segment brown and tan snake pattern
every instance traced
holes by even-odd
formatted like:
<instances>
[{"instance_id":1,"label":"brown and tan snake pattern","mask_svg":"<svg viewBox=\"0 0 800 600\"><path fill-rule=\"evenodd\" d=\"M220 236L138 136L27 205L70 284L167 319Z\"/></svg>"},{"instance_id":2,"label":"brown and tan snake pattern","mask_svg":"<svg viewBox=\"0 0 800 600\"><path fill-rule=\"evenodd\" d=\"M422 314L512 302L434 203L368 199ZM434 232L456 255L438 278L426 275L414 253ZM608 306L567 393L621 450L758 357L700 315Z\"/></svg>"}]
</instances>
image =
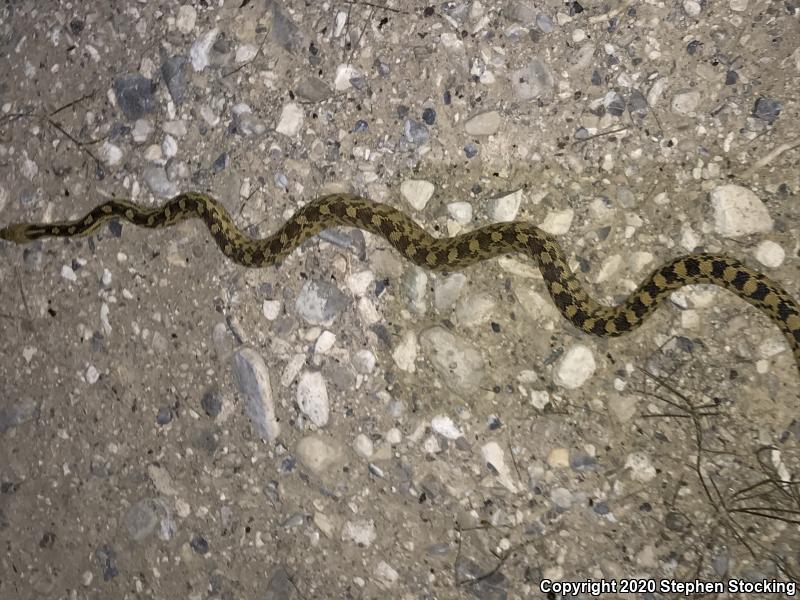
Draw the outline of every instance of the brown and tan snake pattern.
<instances>
[{"instance_id":1,"label":"brown and tan snake pattern","mask_svg":"<svg viewBox=\"0 0 800 600\"><path fill-rule=\"evenodd\" d=\"M262 267L274 264L284 258L305 240L326 228L339 225L356 227L384 237L405 257L420 266L433 270L454 270L510 252L526 254L537 262L552 298L562 315L585 332L601 336L616 336L637 328L672 291L689 284L708 283L725 288L759 309L773 320L784 333L800 370L800 309L797 303L778 283L735 259L714 254L691 254L674 259L657 268L622 304L614 306L601 305L591 298L568 265L563 251L553 237L530 223L518 221L490 224L451 238L434 238L406 214L392 207L349 194L333 194L316 199L299 210L275 233L264 239L253 239L238 229L226 209L212 197L204 193L188 192L176 196L158 208L148 209L124 200L112 200L99 205L81 219L54 223L14 224L0 230L0 238L21 244L45 237L68 237L88 235L109 219L123 219L141 227L162 228L190 218L201 218L222 251L232 261L248 267Z\"/></svg>"}]
</instances>

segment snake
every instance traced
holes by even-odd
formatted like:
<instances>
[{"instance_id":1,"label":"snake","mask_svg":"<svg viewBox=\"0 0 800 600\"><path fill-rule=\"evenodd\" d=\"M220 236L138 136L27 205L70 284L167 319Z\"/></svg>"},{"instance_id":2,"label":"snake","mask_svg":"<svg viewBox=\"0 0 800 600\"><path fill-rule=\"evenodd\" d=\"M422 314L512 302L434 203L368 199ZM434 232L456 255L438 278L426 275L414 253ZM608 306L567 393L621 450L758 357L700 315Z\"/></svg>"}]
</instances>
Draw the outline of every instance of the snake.
<instances>
[{"instance_id":1,"label":"snake","mask_svg":"<svg viewBox=\"0 0 800 600\"><path fill-rule=\"evenodd\" d=\"M532 223L520 220L488 224L450 237L433 237L406 213L391 206L349 193L336 193L322 196L310 201L296 211L277 231L265 238L252 238L237 227L227 209L211 195L199 192L187 192L179 194L157 207L147 208L127 200L113 199L98 205L80 219L47 223L16 223L0 229L0 238L20 245L42 238L87 236L109 220L123 220L143 228L166 228L191 218L200 218L225 256L239 265L255 268L278 264L307 239L332 226L355 227L383 237L403 256L418 266L434 271L455 271L501 255L521 252L536 262L552 299L562 316L583 332L604 337L615 337L638 328L673 291L691 284L711 284L726 289L766 314L782 330L800 371L800 306L782 286L765 275L734 258L719 254L693 253L675 258L659 266L619 304L608 306L593 299L569 266L565 253L554 237Z\"/></svg>"}]
</instances>

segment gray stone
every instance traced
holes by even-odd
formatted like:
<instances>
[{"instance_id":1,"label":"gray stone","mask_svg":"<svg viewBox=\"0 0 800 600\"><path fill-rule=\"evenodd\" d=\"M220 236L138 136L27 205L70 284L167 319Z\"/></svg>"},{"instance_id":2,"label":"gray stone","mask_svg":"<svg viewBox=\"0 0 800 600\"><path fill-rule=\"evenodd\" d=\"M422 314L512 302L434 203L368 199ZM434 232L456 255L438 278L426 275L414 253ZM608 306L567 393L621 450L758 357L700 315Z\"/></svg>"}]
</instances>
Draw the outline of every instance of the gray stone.
<instances>
[{"instance_id":1,"label":"gray stone","mask_svg":"<svg viewBox=\"0 0 800 600\"><path fill-rule=\"evenodd\" d=\"M35 418L39 418L40 409L33 399L24 399L11 406L0 408L0 433L4 433L9 429L23 424Z\"/></svg>"},{"instance_id":2,"label":"gray stone","mask_svg":"<svg viewBox=\"0 0 800 600\"><path fill-rule=\"evenodd\" d=\"M295 303L295 309L304 320L312 324L325 324L329 323L346 308L350 301L349 297L345 295L335 286L325 281L313 280L308 280L304 285Z\"/></svg>"},{"instance_id":3,"label":"gray stone","mask_svg":"<svg viewBox=\"0 0 800 600\"><path fill-rule=\"evenodd\" d=\"M180 106L185 96L187 85L187 59L183 56L173 56L166 59L161 66L161 74L166 84L170 95L175 105Z\"/></svg>"},{"instance_id":4,"label":"gray stone","mask_svg":"<svg viewBox=\"0 0 800 600\"><path fill-rule=\"evenodd\" d=\"M322 80L316 77L311 76L305 78L300 81L295 89L296 95L302 99L314 103L323 101L329 98L333 93L329 85Z\"/></svg>"},{"instance_id":5,"label":"gray stone","mask_svg":"<svg viewBox=\"0 0 800 600\"><path fill-rule=\"evenodd\" d=\"M549 65L539 58L534 58L528 63L527 67L515 70L511 72L511 83L516 95L520 100L527 101L547 96L553 91L555 82L553 73Z\"/></svg>"},{"instance_id":6,"label":"gray stone","mask_svg":"<svg viewBox=\"0 0 800 600\"><path fill-rule=\"evenodd\" d=\"M448 386L457 391L477 390L483 377L484 362L479 352L470 343L447 330L442 327L433 327L423 332L420 337L421 343L433 366Z\"/></svg>"},{"instance_id":7,"label":"gray stone","mask_svg":"<svg viewBox=\"0 0 800 600\"><path fill-rule=\"evenodd\" d=\"M254 348L244 347L234 353L233 362L239 389L245 400L245 412L262 438L271 442L276 440L280 433L280 425L276 417L269 376L269 372L260 354Z\"/></svg>"},{"instance_id":8,"label":"gray stone","mask_svg":"<svg viewBox=\"0 0 800 600\"><path fill-rule=\"evenodd\" d=\"M307 46L303 33L284 11L281 6L281 3L274 0L266 0L266 9L272 11L272 24L270 32L271 39L276 42L289 53L297 53Z\"/></svg>"},{"instance_id":9,"label":"gray stone","mask_svg":"<svg viewBox=\"0 0 800 600\"><path fill-rule=\"evenodd\" d=\"M155 85L153 81L138 74L126 74L116 79L113 86L118 105L129 120L135 120L143 117L154 110L156 106Z\"/></svg>"}]
</instances>

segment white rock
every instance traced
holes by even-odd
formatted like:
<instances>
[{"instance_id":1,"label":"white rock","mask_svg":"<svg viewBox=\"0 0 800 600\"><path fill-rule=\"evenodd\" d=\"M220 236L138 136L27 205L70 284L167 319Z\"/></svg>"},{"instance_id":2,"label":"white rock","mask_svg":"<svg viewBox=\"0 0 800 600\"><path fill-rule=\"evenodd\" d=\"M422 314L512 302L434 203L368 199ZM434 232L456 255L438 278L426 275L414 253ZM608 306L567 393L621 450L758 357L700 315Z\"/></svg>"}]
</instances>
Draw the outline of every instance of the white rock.
<instances>
[{"instance_id":1,"label":"white rock","mask_svg":"<svg viewBox=\"0 0 800 600\"><path fill-rule=\"evenodd\" d=\"M176 156L178 150L178 146L175 138L170 135L165 135L164 139L162 142L161 148L164 156L167 158L171 158Z\"/></svg>"},{"instance_id":2,"label":"white rock","mask_svg":"<svg viewBox=\"0 0 800 600\"><path fill-rule=\"evenodd\" d=\"M139 119L135 121L131 134L135 143L142 143L146 142L154 131L154 127L151 122L145 119Z\"/></svg>"},{"instance_id":3,"label":"white rock","mask_svg":"<svg viewBox=\"0 0 800 600\"><path fill-rule=\"evenodd\" d=\"M77 282L77 276L75 272L71 266L67 265L63 265L61 271L61 276L68 281L73 282Z\"/></svg>"},{"instance_id":4,"label":"white rock","mask_svg":"<svg viewBox=\"0 0 800 600\"><path fill-rule=\"evenodd\" d=\"M399 573L384 561L380 561L375 569L375 576L378 584L385 588L391 587L395 584L399 577Z\"/></svg>"},{"instance_id":5,"label":"white rock","mask_svg":"<svg viewBox=\"0 0 800 600\"><path fill-rule=\"evenodd\" d=\"M205 69L210 63L210 58L209 53L219 34L219 28L213 28L195 41L190 48L189 54L192 65L195 71L199 72Z\"/></svg>"},{"instance_id":6,"label":"white rock","mask_svg":"<svg viewBox=\"0 0 800 600\"><path fill-rule=\"evenodd\" d=\"M427 307L426 298L428 290L428 273L419 267L414 267L408 271L402 282L402 288L409 301L410 307L415 314L422 315L427 311Z\"/></svg>"},{"instance_id":7,"label":"white rock","mask_svg":"<svg viewBox=\"0 0 800 600\"><path fill-rule=\"evenodd\" d=\"M297 387L296 394L296 402L301 411L310 419L312 423L318 427L324 427L329 422L329 413L330 409L327 389L325 380L321 373L316 371L304 371L300 376Z\"/></svg>"},{"instance_id":8,"label":"white rock","mask_svg":"<svg viewBox=\"0 0 800 600\"><path fill-rule=\"evenodd\" d=\"M755 258L764 265L770 268L777 268L782 264L785 258L785 252L779 244L769 240L763 240L757 247L755 251Z\"/></svg>"},{"instance_id":9,"label":"white rock","mask_svg":"<svg viewBox=\"0 0 800 600\"><path fill-rule=\"evenodd\" d=\"M596 369L596 365L593 354L590 348L580 344L576 344L569 349L559 360L554 369L553 374L553 382L560 386L569 389L576 389L583 385L592 375Z\"/></svg>"},{"instance_id":10,"label":"white rock","mask_svg":"<svg viewBox=\"0 0 800 600\"><path fill-rule=\"evenodd\" d=\"M437 437L432 435L426 438L423 442L422 447L423 452L430 455L435 454L441 452L441 446Z\"/></svg>"},{"instance_id":11,"label":"white rock","mask_svg":"<svg viewBox=\"0 0 800 600\"><path fill-rule=\"evenodd\" d=\"M349 274L346 279L347 285L353 295L357 297L361 297L366 295L369 289L373 284L375 280L375 276L373 272L369 270L363 270L358 272Z\"/></svg>"},{"instance_id":12,"label":"white rock","mask_svg":"<svg viewBox=\"0 0 800 600\"><path fill-rule=\"evenodd\" d=\"M496 473L497 481L507 489L513 493L518 491L517 487L512 477L510 469L505 460L505 453L502 447L496 441L491 441L482 446L481 453L484 463L490 463Z\"/></svg>"},{"instance_id":13,"label":"white rock","mask_svg":"<svg viewBox=\"0 0 800 600\"><path fill-rule=\"evenodd\" d=\"M683 4L683 8L687 15L692 17L696 17L700 14L701 10L701 5L695 0L684 0Z\"/></svg>"},{"instance_id":14,"label":"white rock","mask_svg":"<svg viewBox=\"0 0 800 600\"><path fill-rule=\"evenodd\" d=\"M554 448L549 452L547 460L549 466L553 468L566 468L570 467L569 452L568 448Z\"/></svg>"},{"instance_id":15,"label":"white rock","mask_svg":"<svg viewBox=\"0 0 800 600\"><path fill-rule=\"evenodd\" d=\"M99 157L102 162L108 166L113 166L119 163L123 156L122 150L117 146L106 141L101 146L99 153Z\"/></svg>"},{"instance_id":16,"label":"white rock","mask_svg":"<svg viewBox=\"0 0 800 600\"><path fill-rule=\"evenodd\" d=\"M549 393L545 390L530 390L530 396L531 402L537 410L544 410L546 406L550 403L550 398Z\"/></svg>"},{"instance_id":17,"label":"white rock","mask_svg":"<svg viewBox=\"0 0 800 600\"><path fill-rule=\"evenodd\" d=\"M489 322L495 311L496 301L493 295L488 292L479 292L479 293L466 296L459 301L455 312L459 325L467 327L472 327Z\"/></svg>"},{"instance_id":18,"label":"white rock","mask_svg":"<svg viewBox=\"0 0 800 600\"><path fill-rule=\"evenodd\" d=\"M431 427L434 432L448 439L454 440L464 436L463 434L450 417L443 415L437 415L431 421Z\"/></svg>"},{"instance_id":19,"label":"white rock","mask_svg":"<svg viewBox=\"0 0 800 600\"><path fill-rule=\"evenodd\" d=\"M673 112L683 115L688 115L695 111L701 99L701 95L699 91L694 90L677 93L673 98L671 105Z\"/></svg>"},{"instance_id":20,"label":"white rock","mask_svg":"<svg viewBox=\"0 0 800 600\"><path fill-rule=\"evenodd\" d=\"M756 233L770 232L774 224L765 205L752 191L747 188L733 184L729 184L714 188L710 193L710 197L714 212L714 226L717 233L724 236L733 238Z\"/></svg>"},{"instance_id":21,"label":"white rock","mask_svg":"<svg viewBox=\"0 0 800 600\"><path fill-rule=\"evenodd\" d=\"M631 478L642 483L647 483L656 477L656 470L651 463L649 456L643 452L634 452L629 455L626 460L625 467L631 469Z\"/></svg>"},{"instance_id":22,"label":"white rock","mask_svg":"<svg viewBox=\"0 0 800 600\"><path fill-rule=\"evenodd\" d=\"M561 235L565 234L569 231L574 215L574 209L568 208L561 211L553 211L549 212L544 221L539 225L541 229L553 235Z\"/></svg>"},{"instance_id":23,"label":"white rock","mask_svg":"<svg viewBox=\"0 0 800 600\"><path fill-rule=\"evenodd\" d=\"M281 307L281 302L276 300L265 300L262 306L262 310L264 315L268 320L273 321L279 316Z\"/></svg>"},{"instance_id":24,"label":"white rock","mask_svg":"<svg viewBox=\"0 0 800 600\"><path fill-rule=\"evenodd\" d=\"M314 350L315 354L325 354L332 349L336 341L336 335L330 331L326 330L320 334L315 343Z\"/></svg>"},{"instance_id":25,"label":"white rock","mask_svg":"<svg viewBox=\"0 0 800 600\"><path fill-rule=\"evenodd\" d=\"M471 204L464 201L460 201L447 204L447 208L448 214L457 222L463 225L469 224L471 222L473 215L473 209Z\"/></svg>"},{"instance_id":26,"label":"white rock","mask_svg":"<svg viewBox=\"0 0 800 600\"><path fill-rule=\"evenodd\" d=\"M434 303L436 307L440 312L450 308L457 300L465 284L467 279L465 275L461 273L455 273L449 276L437 278L434 288Z\"/></svg>"},{"instance_id":27,"label":"white rock","mask_svg":"<svg viewBox=\"0 0 800 600\"><path fill-rule=\"evenodd\" d=\"M376 365L376 358L373 352L367 349L362 349L355 353L352 362L357 372L363 374L368 374L372 372Z\"/></svg>"},{"instance_id":28,"label":"white rock","mask_svg":"<svg viewBox=\"0 0 800 600\"><path fill-rule=\"evenodd\" d=\"M296 450L296 455L303 465L315 474L319 475L331 469L334 465L342 460L342 451L333 441L318 435L311 435L303 438L297 443Z\"/></svg>"},{"instance_id":29,"label":"white rock","mask_svg":"<svg viewBox=\"0 0 800 600\"><path fill-rule=\"evenodd\" d=\"M99 373L94 365L90 365L87 369L86 374L86 379L87 383L92 384L96 383L99 379Z\"/></svg>"},{"instance_id":30,"label":"white rock","mask_svg":"<svg viewBox=\"0 0 800 600\"><path fill-rule=\"evenodd\" d=\"M175 23L177 28L181 33L186 34L191 33L195 26L197 14L196 10L192 5L186 4L180 7L178 11Z\"/></svg>"},{"instance_id":31,"label":"white rock","mask_svg":"<svg viewBox=\"0 0 800 600\"><path fill-rule=\"evenodd\" d=\"M403 181L400 187L400 191L402 195L411 206L416 210L423 210L434 193L435 187L433 183L423 180L418 180L413 179Z\"/></svg>"},{"instance_id":32,"label":"white rock","mask_svg":"<svg viewBox=\"0 0 800 600\"><path fill-rule=\"evenodd\" d=\"M165 122L162 126L163 131L167 134L179 139L184 137L188 131L186 120L181 119Z\"/></svg>"},{"instance_id":33,"label":"white rock","mask_svg":"<svg viewBox=\"0 0 800 600\"><path fill-rule=\"evenodd\" d=\"M302 128L304 121L304 113L301 107L295 103L288 103L283 106L279 122L276 128L276 131L288 137L294 137Z\"/></svg>"},{"instance_id":34,"label":"white rock","mask_svg":"<svg viewBox=\"0 0 800 600\"><path fill-rule=\"evenodd\" d=\"M353 444L355 452L364 458L369 458L374 452L374 446L372 441L367 435L362 433L357 436Z\"/></svg>"},{"instance_id":35,"label":"white rock","mask_svg":"<svg viewBox=\"0 0 800 600\"><path fill-rule=\"evenodd\" d=\"M377 537L374 521L370 519L352 522L349 521L345 523L342 529L342 540L352 542L363 547L368 547L374 542Z\"/></svg>"},{"instance_id":36,"label":"white rock","mask_svg":"<svg viewBox=\"0 0 800 600\"><path fill-rule=\"evenodd\" d=\"M385 437L386 442L392 445L396 445L402 442L402 432L397 428L391 428L386 432Z\"/></svg>"},{"instance_id":37,"label":"white rock","mask_svg":"<svg viewBox=\"0 0 800 600\"><path fill-rule=\"evenodd\" d=\"M235 56L235 63L240 64L245 63L253 59L257 55L258 51L257 47L253 45L249 44L243 44L237 48Z\"/></svg>"},{"instance_id":38,"label":"white rock","mask_svg":"<svg viewBox=\"0 0 800 600\"><path fill-rule=\"evenodd\" d=\"M469 135L482 136L492 135L498 131L501 124L501 117L497 111L487 111L476 115L470 119L465 124L465 130Z\"/></svg>"},{"instance_id":39,"label":"white rock","mask_svg":"<svg viewBox=\"0 0 800 600\"><path fill-rule=\"evenodd\" d=\"M732 11L738 12L742 12L747 10L748 4L748 0L729 0L729 6Z\"/></svg>"},{"instance_id":40,"label":"white rock","mask_svg":"<svg viewBox=\"0 0 800 600\"><path fill-rule=\"evenodd\" d=\"M521 189L494 200L492 208L492 219L497 222L502 222L513 221L517 216L523 198Z\"/></svg>"},{"instance_id":41,"label":"white rock","mask_svg":"<svg viewBox=\"0 0 800 600\"><path fill-rule=\"evenodd\" d=\"M339 64L337 68L334 82L334 86L337 91L343 91L349 89L351 86L350 80L356 78L360 75L359 71L351 65L343 64Z\"/></svg>"},{"instance_id":42,"label":"white rock","mask_svg":"<svg viewBox=\"0 0 800 600\"><path fill-rule=\"evenodd\" d=\"M400 342L396 347L392 354L395 363L399 369L411 373L416 372L415 363L418 351L418 343L416 334L410 330L404 333Z\"/></svg>"}]
</instances>

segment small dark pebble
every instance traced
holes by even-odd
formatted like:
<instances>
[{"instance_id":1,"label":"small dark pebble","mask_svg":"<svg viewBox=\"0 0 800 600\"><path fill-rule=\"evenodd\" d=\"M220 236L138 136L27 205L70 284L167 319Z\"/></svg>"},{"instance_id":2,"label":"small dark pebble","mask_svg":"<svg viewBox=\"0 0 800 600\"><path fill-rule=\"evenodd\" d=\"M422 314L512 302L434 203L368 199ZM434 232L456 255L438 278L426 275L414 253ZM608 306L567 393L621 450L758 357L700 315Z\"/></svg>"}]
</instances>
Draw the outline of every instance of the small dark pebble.
<instances>
[{"instance_id":1,"label":"small dark pebble","mask_svg":"<svg viewBox=\"0 0 800 600\"><path fill-rule=\"evenodd\" d=\"M643 512L651 512L652 509L652 505L648 502L644 502L639 506L639 510Z\"/></svg>"},{"instance_id":2,"label":"small dark pebble","mask_svg":"<svg viewBox=\"0 0 800 600\"><path fill-rule=\"evenodd\" d=\"M431 108L426 108L423 110L422 117L423 121L428 125L433 125L436 120L436 111Z\"/></svg>"},{"instance_id":3,"label":"small dark pebble","mask_svg":"<svg viewBox=\"0 0 800 600\"><path fill-rule=\"evenodd\" d=\"M738 81L739 77L736 71L731 70L727 72L725 82L726 85L735 85Z\"/></svg>"},{"instance_id":4,"label":"small dark pebble","mask_svg":"<svg viewBox=\"0 0 800 600\"><path fill-rule=\"evenodd\" d=\"M119 573L116 563L116 552L110 547L106 545L99 548L95 551L95 555L103 571L103 577L106 582L117 576Z\"/></svg>"},{"instance_id":5,"label":"small dark pebble","mask_svg":"<svg viewBox=\"0 0 800 600\"><path fill-rule=\"evenodd\" d=\"M598 71L594 70L592 73L591 77L591 81L592 85L598 86L601 85L602 81L601 75Z\"/></svg>"},{"instance_id":6,"label":"small dark pebble","mask_svg":"<svg viewBox=\"0 0 800 600\"><path fill-rule=\"evenodd\" d=\"M446 105L450 105L452 101L452 98L451 93L449 90L445 90L443 94L443 103Z\"/></svg>"},{"instance_id":7,"label":"small dark pebble","mask_svg":"<svg viewBox=\"0 0 800 600\"><path fill-rule=\"evenodd\" d=\"M771 124L777 119L781 111L781 104L776 100L768 98L760 97L756 100L753 111L753 114L757 119L769 122Z\"/></svg>"},{"instance_id":8,"label":"small dark pebble","mask_svg":"<svg viewBox=\"0 0 800 600\"><path fill-rule=\"evenodd\" d=\"M686 51L687 49L688 54L693 55L694 55L702 44L703 43L698 40L692 40L687 46Z\"/></svg>"},{"instance_id":9,"label":"small dark pebble","mask_svg":"<svg viewBox=\"0 0 800 600\"><path fill-rule=\"evenodd\" d=\"M115 79L113 86L118 104L125 116L130 120L139 119L156 109L155 86L153 81L139 74L127 74Z\"/></svg>"},{"instance_id":10,"label":"small dark pebble","mask_svg":"<svg viewBox=\"0 0 800 600\"><path fill-rule=\"evenodd\" d=\"M126 135L131 132L131 127L120 122L115 122L112 126L108 134L108 140L111 142L115 142Z\"/></svg>"},{"instance_id":11,"label":"small dark pebble","mask_svg":"<svg viewBox=\"0 0 800 600\"><path fill-rule=\"evenodd\" d=\"M202 536L198 534L194 536L190 542L192 549L197 553L201 555L207 554L209 550L209 544L207 540Z\"/></svg>"},{"instance_id":12,"label":"small dark pebble","mask_svg":"<svg viewBox=\"0 0 800 600\"><path fill-rule=\"evenodd\" d=\"M492 330L494 333L498 333L501 331L501 327L498 323L494 322L491 322L490 327L491 325Z\"/></svg>"},{"instance_id":13,"label":"small dark pebble","mask_svg":"<svg viewBox=\"0 0 800 600\"><path fill-rule=\"evenodd\" d=\"M77 36L81 34L84 29L85 25L84 21L78 18L75 18L70 21L69 27L72 34Z\"/></svg>"},{"instance_id":14,"label":"small dark pebble","mask_svg":"<svg viewBox=\"0 0 800 600\"><path fill-rule=\"evenodd\" d=\"M429 133L425 124L411 119L406 119L404 126L404 133L406 140L410 143L417 145L421 145L427 142L429 138Z\"/></svg>"},{"instance_id":15,"label":"small dark pebble","mask_svg":"<svg viewBox=\"0 0 800 600\"><path fill-rule=\"evenodd\" d=\"M0 493L7 494L12 494L16 492L18 488L17 483L8 481L3 481L0 485Z\"/></svg>"},{"instance_id":16,"label":"small dark pebble","mask_svg":"<svg viewBox=\"0 0 800 600\"><path fill-rule=\"evenodd\" d=\"M115 219L108 223L108 229L112 237L119 238L121 237L123 228L122 224L119 220Z\"/></svg>"},{"instance_id":17,"label":"small dark pebble","mask_svg":"<svg viewBox=\"0 0 800 600\"><path fill-rule=\"evenodd\" d=\"M165 425L171 422L173 418L173 410L169 407L161 407L158 411L156 418L156 423L161 426Z\"/></svg>"},{"instance_id":18,"label":"small dark pebble","mask_svg":"<svg viewBox=\"0 0 800 600\"><path fill-rule=\"evenodd\" d=\"M386 289L390 286L390 282L386 279L379 279L381 280L376 280L375 285L375 296L380 297Z\"/></svg>"},{"instance_id":19,"label":"small dark pebble","mask_svg":"<svg viewBox=\"0 0 800 600\"><path fill-rule=\"evenodd\" d=\"M368 130L369 126L367 121L363 120L358 120L355 124L352 131L356 133L365 132Z\"/></svg>"},{"instance_id":20,"label":"small dark pebble","mask_svg":"<svg viewBox=\"0 0 800 600\"><path fill-rule=\"evenodd\" d=\"M467 144L463 149L466 157L471 158L475 157L478 153L478 148L473 144Z\"/></svg>"},{"instance_id":21,"label":"small dark pebble","mask_svg":"<svg viewBox=\"0 0 800 600\"><path fill-rule=\"evenodd\" d=\"M366 89L367 85L367 81L364 77L358 76L360 77L354 77L349 80L350 83L355 89L360 91Z\"/></svg>"},{"instance_id":22,"label":"small dark pebble","mask_svg":"<svg viewBox=\"0 0 800 600\"><path fill-rule=\"evenodd\" d=\"M206 414L213 418L219 415L222 409L222 397L218 388L212 387L205 392L201 400L201 404Z\"/></svg>"},{"instance_id":23,"label":"small dark pebble","mask_svg":"<svg viewBox=\"0 0 800 600\"><path fill-rule=\"evenodd\" d=\"M488 423L488 428L491 430L497 430L501 428L502 426L502 422L498 417L494 416L491 416Z\"/></svg>"},{"instance_id":24,"label":"small dark pebble","mask_svg":"<svg viewBox=\"0 0 800 600\"><path fill-rule=\"evenodd\" d=\"M677 347L681 350L688 353L692 353L694 348L694 344L691 339L684 336L678 336L676 339Z\"/></svg>"},{"instance_id":25,"label":"small dark pebble","mask_svg":"<svg viewBox=\"0 0 800 600\"><path fill-rule=\"evenodd\" d=\"M288 457L284 458L281 462L279 469L280 473L289 473L293 471L296 465L296 459L293 455Z\"/></svg>"},{"instance_id":26,"label":"small dark pebble","mask_svg":"<svg viewBox=\"0 0 800 600\"><path fill-rule=\"evenodd\" d=\"M409 111L409 107L405 105L401 104L396 107L396 113L399 118L404 118L408 115Z\"/></svg>"},{"instance_id":27,"label":"small dark pebble","mask_svg":"<svg viewBox=\"0 0 800 600\"><path fill-rule=\"evenodd\" d=\"M39 543L39 547L44 549L48 549L52 548L55 542L56 537L55 533L49 531L44 533Z\"/></svg>"},{"instance_id":28,"label":"small dark pebble","mask_svg":"<svg viewBox=\"0 0 800 600\"><path fill-rule=\"evenodd\" d=\"M390 69L389 65L385 63L379 59L374 60L374 65L377 71L380 76L385 77L389 75Z\"/></svg>"},{"instance_id":29,"label":"small dark pebble","mask_svg":"<svg viewBox=\"0 0 800 600\"><path fill-rule=\"evenodd\" d=\"M600 515L604 515L609 514L610 510L608 506L604 501L600 501L595 503L593 507L594 512Z\"/></svg>"},{"instance_id":30,"label":"small dark pebble","mask_svg":"<svg viewBox=\"0 0 800 600\"><path fill-rule=\"evenodd\" d=\"M589 138L589 134L588 130L584 127L580 127L575 131L574 138L577 140L585 140Z\"/></svg>"},{"instance_id":31,"label":"small dark pebble","mask_svg":"<svg viewBox=\"0 0 800 600\"><path fill-rule=\"evenodd\" d=\"M214 161L211 166L211 173L217 173L225 169L227 165L227 161L228 157L227 153L222 153Z\"/></svg>"},{"instance_id":32,"label":"small dark pebble","mask_svg":"<svg viewBox=\"0 0 800 600\"><path fill-rule=\"evenodd\" d=\"M583 6L578 2L576 1L571 4L570 11L570 15L581 14L584 10Z\"/></svg>"}]
</instances>

